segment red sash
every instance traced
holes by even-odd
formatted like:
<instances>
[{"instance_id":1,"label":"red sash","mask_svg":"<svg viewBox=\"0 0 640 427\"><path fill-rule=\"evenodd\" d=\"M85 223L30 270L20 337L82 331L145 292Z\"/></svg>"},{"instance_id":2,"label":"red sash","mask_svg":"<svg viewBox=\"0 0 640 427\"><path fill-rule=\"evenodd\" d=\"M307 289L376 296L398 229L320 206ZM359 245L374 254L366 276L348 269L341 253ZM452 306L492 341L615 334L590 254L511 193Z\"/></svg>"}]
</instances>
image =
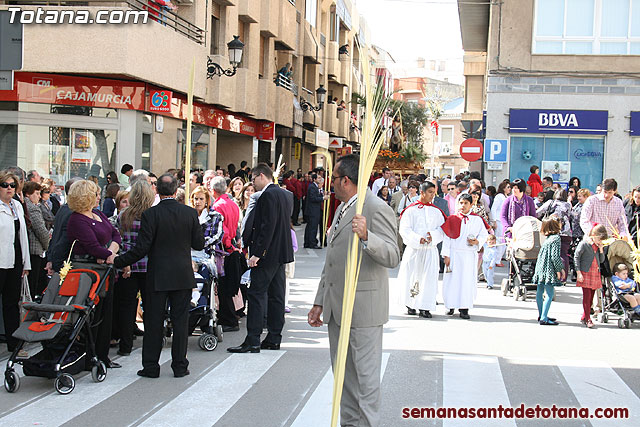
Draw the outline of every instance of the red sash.
<instances>
[{"instance_id":1,"label":"red sash","mask_svg":"<svg viewBox=\"0 0 640 427\"><path fill-rule=\"evenodd\" d=\"M452 239L456 239L460 237L460 233L462 222L466 223L469 216L473 215L481 218L488 232L491 228L482 217L474 213L469 213L467 216L461 213L457 213L457 214L449 216L441 227L443 231L448 237Z\"/></svg>"},{"instance_id":2,"label":"red sash","mask_svg":"<svg viewBox=\"0 0 640 427\"><path fill-rule=\"evenodd\" d=\"M445 221L447 220L447 217L445 213L437 206L431 203L422 203L421 201L417 200L417 201L413 203L408 206L401 212L400 217L401 218L405 211L409 208L413 206L418 206L419 209L421 209L425 207L425 206L429 206L434 207L440 211Z\"/></svg>"}]
</instances>

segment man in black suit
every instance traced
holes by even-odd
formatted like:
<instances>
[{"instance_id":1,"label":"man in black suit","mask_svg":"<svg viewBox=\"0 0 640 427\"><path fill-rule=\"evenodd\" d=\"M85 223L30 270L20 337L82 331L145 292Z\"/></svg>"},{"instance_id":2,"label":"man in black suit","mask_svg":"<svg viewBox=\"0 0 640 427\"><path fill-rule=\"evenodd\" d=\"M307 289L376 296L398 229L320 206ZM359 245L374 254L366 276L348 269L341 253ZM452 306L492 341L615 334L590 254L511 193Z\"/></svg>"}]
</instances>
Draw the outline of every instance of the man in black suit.
<instances>
[{"instance_id":1,"label":"man in black suit","mask_svg":"<svg viewBox=\"0 0 640 427\"><path fill-rule=\"evenodd\" d=\"M172 352L172 367L175 377L182 377L189 374L187 357L188 321L192 288L196 287L191 260L191 249L200 250L204 248L204 237L195 209L178 203L174 198L178 187L177 179L172 174L164 174L157 181L157 192L161 200L157 205L146 210L142 215L140 228L135 247L121 256L109 259L118 269L130 265L148 255L147 278L143 292L144 318L144 333L142 356L143 369L137 372L140 377L158 378L160 371L159 359L162 347L164 313L168 300L170 304L170 316L173 329Z\"/></svg>"},{"instance_id":2,"label":"man in black suit","mask_svg":"<svg viewBox=\"0 0 640 427\"><path fill-rule=\"evenodd\" d=\"M304 235L304 248L319 249L317 236L322 217L322 202L328 198L322 195L321 188L323 181L322 177L314 173L311 176L312 181L308 188L304 215L307 217L307 222Z\"/></svg>"},{"instance_id":3,"label":"man in black suit","mask_svg":"<svg viewBox=\"0 0 640 427\"><path fill-rule=\"evenodd\" d=\"M262 192L253 211L254 219L245 245L249 247L251 275L251 284L248 290L247 336L240 346L227 348L230 353L259 353L260 349L279 350L282 337L281 333L284 325L285 276L284 264L294 261L291 233L290 220L293 207L293 201L289 193L273 183L272 169L260 162L252 171L252 180L257 191ZM267 325L268 333L264 341L260 342L265 310L267 314Z\"/></svg>"}]
</instances>

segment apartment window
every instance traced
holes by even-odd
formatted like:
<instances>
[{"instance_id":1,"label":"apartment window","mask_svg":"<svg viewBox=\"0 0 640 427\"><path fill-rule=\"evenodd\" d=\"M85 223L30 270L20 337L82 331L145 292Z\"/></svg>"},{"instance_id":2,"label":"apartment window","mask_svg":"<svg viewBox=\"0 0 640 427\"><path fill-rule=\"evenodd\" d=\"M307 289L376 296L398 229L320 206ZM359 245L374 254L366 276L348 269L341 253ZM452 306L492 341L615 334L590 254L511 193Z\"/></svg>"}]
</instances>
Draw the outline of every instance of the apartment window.
<instances>
[{"instance_id":1,"label":"apartment window","mask_svg":"<svg viewBox=\"0 0 640 427\"><path fill-rule=\"evenodd\" d=\"M330 41L334 41L334 42L338 41L339 27L339 19L337 15L335 6L331 6L330 17Z\"/></svg>"},{"instance_id":2,"label":"apartment window","mask_svg":"<svg viewBox=\"0 0 640 427\"><path fill-rule=\"evenodd\" d=\"M440 126L439 130L438 141L440 149L440 155L451 155L453 148L454 130L454 126Z\"/></svg>"},{"instance_id":3,"label":"apartment window","mask_svg":"<svg viewBox=\"0 0 640 427\"><path fill-rule=\"evenodd\" d=\"M317 0L306 0L305 5L305 19L314 27L316 26L317 14Z\"/></svg>"},{"instance_id":4,"label":"apartment window","mask_svg":"<svg viewBox=\"0 0 640 427\"><path fill-rule=\"evenodd\" d=\"M266 73L266 66L267 62L265 56L268 52L268 40L265 36L260 36L260 44L259 67L259 74L260 78L265 77Z\"/></svg>"},{"instance_id":5,"label":"apartment window","mask_svg":"<svg viewBox=\"0 0 640 427\"><path fill-rule=\"evenodd\" d=\"M219 48L218 50L219 35L218 37L219 25L219 19L212 15L211 17L210 36L210 54L213 55L218 54Z\"/></svg>"},{"instance_id":6,"label":"apartment window","mask_svg":"<svg viewBox=\"0 0 640 427\"><path fill-rule=\"evenodd\" d=\"M640 0L537 0L534 27L533 54L574 54L587 55L591 54L612 55L640 55Z\"/></svg>"}]
</instances>

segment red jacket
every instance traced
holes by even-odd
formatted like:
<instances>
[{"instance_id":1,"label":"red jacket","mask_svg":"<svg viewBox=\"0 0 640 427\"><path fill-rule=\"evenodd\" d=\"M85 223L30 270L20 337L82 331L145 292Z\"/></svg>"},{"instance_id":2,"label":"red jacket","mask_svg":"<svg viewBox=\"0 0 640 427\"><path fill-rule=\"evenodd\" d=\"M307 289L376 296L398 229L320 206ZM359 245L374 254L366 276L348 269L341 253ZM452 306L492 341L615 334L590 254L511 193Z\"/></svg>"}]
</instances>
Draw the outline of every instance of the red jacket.
<instances>
[{"instance_id":1,"label":"red jacket","mask_svg":"<svg viewBox=\"0 0 640 427\"><path fill-rule=\"evenodd\" d=\"M539 193L543 191L543 185L540 176L534 173L532 174L531 174L527 182L527 183L531 188L531 197L536 198Z\"/></svg>"},{"instance_id":2,"label":"red jacket","mask_svg":"<svg viewBox=\"0 0 640 427\"><path fill-rule=\"evenodd\" d=\"M223 238L222 240L224 248L227 252L232 253L233 249L232 242L236 235L239 223L240 211L238 206L234 201L230 199L228 194L224 194L214 201L212 208L223 216Z\"/></svg>"},{"instance_id":3,"label":"red jacket","mask_svg":"<svg viewBox=\"0 0 640 427\"><path fill-rule=\"evenodd\" d=\"M283 184L284 183L287 190L293 193L297 200L302 198L302 186L301 186L299 181L295 178L289 178L291 179L287 179L283 180Z\"/></svg>"}]
</instances>

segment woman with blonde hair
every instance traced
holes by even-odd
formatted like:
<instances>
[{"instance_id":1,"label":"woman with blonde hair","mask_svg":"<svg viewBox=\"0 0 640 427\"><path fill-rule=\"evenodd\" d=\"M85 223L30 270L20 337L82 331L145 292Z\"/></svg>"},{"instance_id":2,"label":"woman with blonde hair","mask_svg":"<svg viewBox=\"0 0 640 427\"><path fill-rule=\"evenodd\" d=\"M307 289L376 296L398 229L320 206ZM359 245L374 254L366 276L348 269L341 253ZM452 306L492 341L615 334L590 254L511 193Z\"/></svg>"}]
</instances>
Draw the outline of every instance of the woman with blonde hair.
<instances>
[{"instance_id":1,"label":"woman with blonde hair","mask_svg":"<svg viewBox=\"0 0 640 427\"><path fill-rule=\"evenodd\" d=\"M205 255L210 258L214 253L215 249L221 242L223 234L223 227L222 229L223 217L219 212L209 208L211 202L208 190L203 186L198 186L191 192L190 199L192 207L196 210L199 218L199 222L203 230L205 241L205 248L201 251L192 251L192 257L202 257Z\"/></svg>"},{"instance_id":2,"label":"woman with blonde hair","mask_svg":"<svg viewBox=\"0 0 640 427\"><path fill-rule=\"evenodd\" d=\"M120 339L118 354L124 356L128 356L132 350L137 308L137 295L139 291L143 296L146 278L147 264L147 256L127 268L121 275L121 279L116 282L114 291L115 307L115 313L112 335L112 339ZM140 230L142 213L153 205L155 198L155 193L151 186L145 181L136 181L128 194L129 205L119 215L116 223L122 239L122 250L123 254L135 247Z\"/></svg>"},{"instance_id":3,"label":"woman with blonde hair","mask_svg":"<svg viewBox=\"0 0 640 427\"><path fill-rule=\"evenodd\" d=\"M70 188L67 205L73 212L69 218L67 226L67 236L72 245L72 259L79 262L103 264L108 257L118 252L121 242L119 233L106 216L98 209L100 196L100 189L94 182L87 180L81 180L74 183ZM111 285L99 304L101 306L102 321L98 327L96 338L96 355L109 368L117 368L122 367L117 363L111 361L108 356L112 322L113 308L113 294Z\"/></svg>"}]
</instances>

